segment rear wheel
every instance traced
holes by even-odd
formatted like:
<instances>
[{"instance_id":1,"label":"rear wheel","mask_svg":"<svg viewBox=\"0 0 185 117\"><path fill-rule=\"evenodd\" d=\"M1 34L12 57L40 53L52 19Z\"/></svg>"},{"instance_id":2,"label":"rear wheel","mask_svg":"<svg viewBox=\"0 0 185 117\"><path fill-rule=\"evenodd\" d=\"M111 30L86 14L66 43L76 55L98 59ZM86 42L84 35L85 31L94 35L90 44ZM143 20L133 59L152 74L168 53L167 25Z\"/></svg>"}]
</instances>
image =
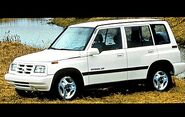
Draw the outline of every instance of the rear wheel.
<instances>
[{"instance_id":1,"label":"rear wheel","mask_svg":"<svg viewBox=\"0 0 185 117\"><path fill-rule=\"evenodd\" d=\"M161 69L157 69L159 70L153 70L149 76L148 81L149 79L149 84L151 85L153 89L160 91L164 91L169 89L172 85L172 81L171 76L169 71Z\"/></svg>"}]
</instances>

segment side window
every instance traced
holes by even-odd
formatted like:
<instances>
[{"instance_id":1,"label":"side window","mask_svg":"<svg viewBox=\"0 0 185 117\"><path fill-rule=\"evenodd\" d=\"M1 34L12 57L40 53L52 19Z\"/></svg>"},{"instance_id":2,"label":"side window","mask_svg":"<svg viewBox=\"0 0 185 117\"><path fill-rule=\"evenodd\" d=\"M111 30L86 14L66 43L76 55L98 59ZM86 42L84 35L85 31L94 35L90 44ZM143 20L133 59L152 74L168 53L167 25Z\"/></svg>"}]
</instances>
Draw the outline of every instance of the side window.
<instances>
[{"instance_id":1,"label":"side window","mask_svg":"<svg viewBox=\"0 0 185 117\"><path fill-rule=\"evenodd\" d=\"M152 24L151 27L153 34L154 40L156 45L166 44L170 43L170 40L166 29L164 25L162 24Z\"/></svg>"},{"instance_id":2,"label":"side window","mask_svg":"<svg viewBox=\"0 0 185 117\"><path fill-rule=\"evenodd\" d=\"M103 29L99 30L99 31L96 36L92 46L92 48L98 48L100 52L110 50L121 49L122 47L121 31L120 28L112 28L108 29Z\"/></svg>"},{"instance_id":3,"label":"side window","mask_svg":"<svg viewBox=\"0 0 185 117\"><path fill-rule=\"evenodd\" d=\"M128 48L139 47L144 46L148 46L153 45L153 43L150 31L149 26L135 26L133 27L125 27L125 31L127 40L127 44Z\"/></svg>"}]
</instances>

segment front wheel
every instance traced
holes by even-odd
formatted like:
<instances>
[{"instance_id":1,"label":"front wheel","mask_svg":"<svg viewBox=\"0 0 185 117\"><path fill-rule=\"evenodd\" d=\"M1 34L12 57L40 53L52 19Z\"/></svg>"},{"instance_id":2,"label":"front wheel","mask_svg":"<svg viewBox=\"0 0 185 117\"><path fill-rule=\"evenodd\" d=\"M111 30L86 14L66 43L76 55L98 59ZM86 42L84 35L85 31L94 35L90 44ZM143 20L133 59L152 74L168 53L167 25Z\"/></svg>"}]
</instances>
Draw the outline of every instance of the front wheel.
<instances>
[{"instance_id":1,"label":"front wheel","mask_svg":"<svg viewBox=\"0 0 185 117\"><path fill-rule=\"evenodd\" d=\"M162 91L168 90L171 86L172 85L172 81L171 77L170 72L163 70L159 69L161 70L156 70L152 72L149 79L150 79L150 84L152 84L152 86L155 90Z\"/></svg>"},{"instance_id":2,"label":"front wheel","mask_svg":"<svg viewBox=\"0 0 185 117\"><path fill-rule=\"evenodd\" d=\"M71 100L78 96L79 92L79 86L77 85L79 85L71 76L65 75L67 76L64 76L60 78L59 77L55 85L55 93L57 94L58 98L67 100Z\"/></svg>"}]
</instances>

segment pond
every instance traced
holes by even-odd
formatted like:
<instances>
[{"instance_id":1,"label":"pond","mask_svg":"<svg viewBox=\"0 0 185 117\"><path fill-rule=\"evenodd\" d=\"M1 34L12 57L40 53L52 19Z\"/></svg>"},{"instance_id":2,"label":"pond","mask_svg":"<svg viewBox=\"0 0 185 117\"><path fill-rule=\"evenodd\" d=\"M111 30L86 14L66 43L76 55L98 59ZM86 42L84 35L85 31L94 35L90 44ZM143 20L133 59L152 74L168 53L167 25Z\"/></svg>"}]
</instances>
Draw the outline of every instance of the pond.
<instances>
[{"instance_id":1,"label":"pond","mask_svg":"<svg viewBox=\"0 0 185 117\"><path fill-rule=\"evenodd\" d=\"M5 40L19 40L21 43L33 46L33 47L46 48L50 45L57 36L62 32L63 28L56 25L50 24L48 24L48 23L51 18L17 18L17 19L10 22L1 22L0 25L0 41Z\"/></svg>"}]
</instances>

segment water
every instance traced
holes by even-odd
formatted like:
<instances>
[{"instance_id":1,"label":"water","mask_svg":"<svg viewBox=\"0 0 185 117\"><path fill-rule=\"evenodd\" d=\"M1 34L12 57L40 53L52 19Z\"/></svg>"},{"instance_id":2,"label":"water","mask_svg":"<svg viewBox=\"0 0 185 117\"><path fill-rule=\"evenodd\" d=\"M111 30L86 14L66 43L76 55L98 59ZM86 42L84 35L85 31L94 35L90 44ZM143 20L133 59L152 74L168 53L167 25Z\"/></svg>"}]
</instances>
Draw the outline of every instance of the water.
<instances>
[{"instance_id":1,"label":"water","mask_svg":"<svg viewBox=\"0 0 185 117\"><path fill-rule=\"evenodd\" d=\"M11 39L20 40L21 42L21 43L29 45L34 47L45 48L49 47L49 46L58 35L62 32L63 28L64 27L55 26L57 25L48 24L48 18L20 18L10 22L4 22L0 23L0 41L1 41L8 38Z\"/></svg>"}]
</instances>

